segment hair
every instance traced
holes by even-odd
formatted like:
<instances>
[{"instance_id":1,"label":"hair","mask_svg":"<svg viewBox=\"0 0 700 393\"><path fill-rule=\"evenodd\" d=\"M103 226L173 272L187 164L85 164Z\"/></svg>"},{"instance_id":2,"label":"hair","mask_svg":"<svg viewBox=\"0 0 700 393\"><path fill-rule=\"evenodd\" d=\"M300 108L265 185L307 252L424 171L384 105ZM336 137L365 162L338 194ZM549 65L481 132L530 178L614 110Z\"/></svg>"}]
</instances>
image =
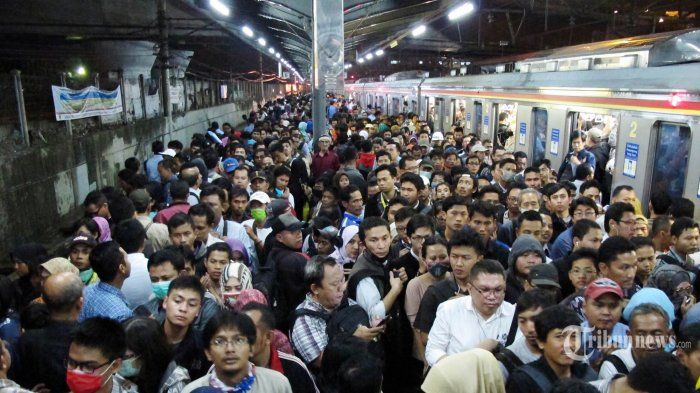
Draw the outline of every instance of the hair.
<instances>
[{"instance_id":1,"label":"hair","mask_svg":"<svg viewBox=\"0 0 700 393\"><path fill-rule=\"evenodd\" d=\"M179 140L172 140L168 142L167 147L170 148L174 149L179 150L183 149L184 146L183 145Z\"/></svg>"},{"instance_id":2,"label":"hair","mask_svg":"<svg viewBox=\"0 0 700 393\"><path fill-rule=\"evenodd\" d=\"M695 382L692 378L690 371L681 363L677 357L672 354L664 352L656 352L648 355L638 361L635 367L631 370L627 376L627 385L636 391L651 393L663 393L667 392L682 393L690 393L695 392Z\"/></svg>"},{"instance_id":3,"label":"hair","mask_svg":"<svg viewBox=\"0 0 700 393\"><path fill-rule=\"evenodd\" d=\"M126 348L134 352L139 358L141 366L138 374L135 379L139 392L152 393L157 393L159 390L160 381L169 364L172 359L172 347L168 342L162 327L155 319L144 317L137 317L129 320L124 324L124 328L126 339Z\"/></svg>"},{"instance_id":4,"label":"hair","mask_svg":"<svg viewBox=\"0 0 700 393\"><path fill-rule=\"evenodd\" d=\"M200 200L212 195L217 195L219 199L222 204L226 202L226 193L221 187L214 185L208 185L201 189L200 194Z\"/></svg>"},{"instance_id":5,"label":"hair","mask_svg":"<svg viewBox=\"0 0 700 393\"><path fill-rule=\"evenodd\" d=\"M469 215L470 221L477 212L485 217L497 219L498 213L497 206L492 203L479 200L473 202L469 211Z\"/></svg>"},{"instance_id":6,"label":"hair","mask_svg":"<svg viewBox=\"0 0 700 393\"><path fill-rule=\"evenodd\" d=\"M241 313L235 313L229 310L220 310L206 324L202 332L202 340L207 349L210 347L213 339L217 333L224 329L236 329L242 335L246 337L250 345L254 344L256 337L256 328L251 318L245 314Z\"/></svg>"},{"instance_id":7,"label":"hair","mask_svg":"<svg viewBox=\"0 0 700 393\"><path fill-rule=\"evenodd\" d=\"M376 357L370 353L357 353L353 355L341 365L338 377L339 387L338 393L377 393L381 391L383 370L383 363Z\"/></svg>"},{"instance_id":8,"label":"hair","mask_svg":"<svg viewBox=\"0 0 700 393\"><path fill-rule=\"evenodd\" d=\"M385 150L380 150L375 153L375 156L377 160L382 156L386 156L390 158L388 159L391 159L389 152ZM387 165L390 166L392 165Z\"/></svg>"},{"instance_id":9,"label":"hair","mask_svg":"<svg viewBox=\"0 0 700 393\"><path fill-rule=\"evenodd\" d=\"M602 186L600 184L597 180L593 179L594 180L589 180L582 183L579 188L579 193L582 194L587 190L590 188L595 188L599 190L599 191L602 190Z\"/></svg>"},{"instance_id":10,"label":"hair","mask_svg":"<svg viewBox=\"0 0 700 393\"><path fill-rule=\"evenodd\" d=\"M686 198L675 198L669 210L671 216L676 219L682 217L694 218L694 209L695 205L692 201Z\"/></svg>"},{"instance_id":11,"label":"hair","mask_svg":"<svg viewBox=\"0 0 700 393\"><path fill-rule=\"evenodd\" d=\"M146 237L146 231L142 224L137 220L132 218L132 219L121 221L116 227L113 234L114 240L118 242L121 247L129 254L132 254L137 252L143 248Z\"/></svg>"},{"instance_id":12,"label":"hair","mask_svg":"<svg viewBox=\"0 0 700 393\"><path fill-rule=\"evenodd\" d=\"M569 326L577 326L581 324L578 316L575 311L568 307L559 305L555 305L544 309L543 311L534 318L537 337L538 341L545 342L550 331L557 329L564 329Z\"/></svg>"},{"instance_id":13,"label":"hair","mask_svg":"<svg viewBox=\"0 0 700 393\"><path fill-rule=\"evenodd\" d=\"M580 196L572 201L569 207L569 213L573 216L575 209L580 206L584 206L592 208L597 215L598 211L598 207L596 203L593 199L584 196Z\"/></svg>"},{"instance_id":14,"label":"hair","mask_svg":"<svg viewBox=\"0 0 700 393\"><path fill-rule=\"evenodd\" d=\"M325 267L336 267L338 264L334 258L318 255L311 258L306 264L304 268L304 283L306 288L310 288L312 284L322 288L322 282L325 275Z\"/></svg>"},{"instance_id":15,"label":"hair","mask_svg":"<svg viewBox=\"0 0 700 393\"><path fill-rule=\"evenodd\" d=\"M455 234L448 244L448 251L455 247L465 247L472 248L477 254L483 256L487 252L479 234L473 231L468 232L460 231Z\"/></svg>"},{"instance_id":16,"label":"hair","mask_svg":"<svg viewBox=\"0 0 700 393\"><path fill-rule=\"evenodd\" d=\"M544 309L555 305L556 303L555 299L550 292L539 288L535 288L531 290L523 292L517 300L515 312L518 315L523 312L529 310L540 308Z\"/></svg>"},{"instance_id":17,"label":"hair","mask_svg":"<svg viewBox=\"0 0 700 393\"><path fill-rule=\"evenodd\" d=\"M563 183L552 183L544 186L542 190L543 190L543 194L549 197L563 189L567 190ZM567 192L568 194L568 189Z\"/></svg>"},{"instance_id":18,"label":"hair","mask_svg":"<svg viewBox=\"0 0 700 393\"><path fill-rule=\"evenodd\" d=\"M414 173L405 173L401 176L400 181L400 183L410 182L411 183L416 187L417 191L420 191L425 189L425 184L420 176Z\"/></svg>"},{"instance_id":19,"label":"hair","mask_svg":"<svg viewBox=\"0 0 700 393\"><path fill-rule=\"evenodd\" d=\"M135 207L132 201L127 197L123 195L118 195L109 202L109 211L113 222L118 224L122 221L133 218L135 213Z\"/></svg>"},{"instance_id":20,"label":"hair","mask_svg":"<svg viewBox=\"0 0 700 393\"><path fill-rule=\"evenodd\" d=\"M365 242L365 236L367 231L373 228L378 227L385 227L390 232L390 226L388 222L384 219L380 217L376 217L372 216L373 217L368 217L363 220L360 224L358 233L361 241Z\"/></svg>"},{"instance_id":21,"label":"hair","mask_svg":"<svg viewBox=\"0 0 700 393\"><path fill-rule=\"evenodd\" d=\"M686 230L691 229L696 229L700 228L697 222L690 218L686 217L678 217L671 226L670 231L671 236L678 237Z\"/></svg>"},{"instance_id":22,"label":"hair","mask_svg":"<svg viewBox=\"0 0 700 393\"><path fill-rule=\"evenodd\" d=\"M602 242L600 249L598 251L598 262L610 266L612 262L616 260L620 254L634 252L636 249L635 245L629 240L620 236L614 236L608 238Z\"/></svg>"},{"instance_id":23,"label":"hair","mask_svg":"<svg viewBox=\"0 0 700 393\"><path fill-rule=\"evenodd\" d=\"M573 267L573 262L583 259L590 259L593 263L594 267L598 270L597 263L598 253L596 250L589 248L581 248L574 251L566 257L566 264L569 268L566 270L571 270L572 265Z\"/></svg>"},{"instance_id":24,"label":"hair","mask_svg":"<svg viewBox=\"0 0 700 393\"><path fill-rule=\"evenodd\" d=\"M259 312L261 316L259 321L266 331L270 331L275 329L275 317L270 307L264 304L256 302L250 302L245 304L241 310L241 312L251 311L255 311Z\"/></svg>"},{"instance_id":25,"label":"hair","mask_svg":"<svg viewBox=\"0 0 700 393\"><path fill-rule=\"evenodd\" d=\"M287 167L282 165L274 169L273 174L273 178L275 179L282 176L286 176L291 178L292 176L291 170Z\"/></svg>"},{"instance_id":26,"label":"hair","mask_svg":"<svg viewBox=\"0 0 700 393\"><path fill-rule=\"evenodd\" d=\"M392 165L391 165L384 164L379 166L375 169L374 173L377 174L381 171L389 171L389 174L390 172L392 178L395 178L397 175L397 169ZM388 154L389 153L385 154L388 155Z\"/></svg>"},{"instance_id":27,"label":"hair","mask_svg":"<svg viewBox=\"0 0 700 393\"><path fill-rule=\"evenodd\" d=\"M119 245L114 241L107 241L96 245L90 253L89 258L91 266L94 271L102 282L110 282L114 280L118 273L119 267L124 261L124 257L119 248Z\"/></svg>"},{"instance_id":28,"label":"hair","mask_svg":"<svg viewBox=\"0 0 700 393\"><path fill-rule=\"evenodd\" d=\"M644 237L639 236L635 237L633 237L629 240L635 245L636 250L637 249L647 246L654 248L654 245L652 239L648 237Z\"/></svg>"},{"instance_id":29,"label":"hair","mask_svg":"<svg viewBox=\"0 0 700 393\"><path fill-rule=\"evenodd\" d=\"M103 317L94 317L85 320L76 327L74 329L71 334L71 343L89 348L98 350L106 358L111 361L123 357L126 350L126 339L124 330L121 324L115 320Z\"/></svg>"},{"instance_id":30,"label":"hair","mask_svg":"<svg viewBox=\"0 0 700 393\"><path fill-rule=\"evenodd\" d=\"M24 331L43 328L48 324L51 319L51 316L47 305L43 303L32 302L21 310L19 318L20 325Z\"/></svg>"},{"instance_id":31,"label":"hair","mask_svg":"<svg viewBox=\"0 0 700 393\"><path fill-rule=\"evenodd\" d=\"M418 214L413 208L406 206L401 208L396 212L395 217L395 221L402 221L410 218Z\"/></svg>"},{"instance_id":32,"label":"hair","mask_svg":"<svg viewBox=\"0 0 700 393\"><path fill-rule=\"evenodd\" d=\"M395 196L395 197L391 199L388 203L385 211L389 209L391 207L395 205L400 204L406 206L409 204L407 199L403 197L399 196Z\"/></svg>"},{"instance_id":33,"label":"hair","mask_svg":"<svg viewBox=\"0 0 700 393\"><path fill-rule=\"evenodd\" d=\"M471 269L469 275L470 281L474 281L480 274L493 274L502 276L505 281L505 272L501 263L495 260L489 259L485 259L475 263Z\"/></svg>"},{"instance_id":34,"label":"hair","mask_svg":"<svg viewBox=\"0 0 700 393\"><path fill-rule=\"evenodd\" d=\"M160 153L164 151L164 146L165 148L163 141L159 140L154 140L151 145L153 154L154 153Z\"/></svg>"},{"instance_id":35,"label":"hair","mask_svg":"<svg viewBox=\"0 0 700 393\"><path fill-rule=\"evenodd\" d=\"M215 213L211 207L204 203L200 203L193 206L189 209L188 214L191 217L196 216L200 217L201 216L207 217L206 218L207 225L212 226L214 225Z\"/></svg>"},{"instance_id":36,"label":"hair","mask_svg":"<svg viewBox=\"0 0 700 393\"><path fill-rule=\"evenodd\" d=\"M625 212L635 213L634 207L630 204L622 202L618 202L610 205L605 213L604 222L604 229L608 234L610 230L609 220L613 220L618 223L622 218Z\"/></svg>"},{"instance_id":37,"label":"hair","mask_svg":"<svg viewBox=\"0 0 700 393\"><path fill-rule=\"evenodd\" d=\"M348 333L340 333L330 339L323 354L320 373L318 381L319 387L322 391L337 392L339 381L339 375L342 369L343 363L354 355L361 353L365 353L369 350L367 342Z\"/></svg>"},{"instance_id":38,"label":"hair","mask_svg":"<svg viewBox=\"0 0 700 393\"><path fill-rule=\"evenodd\" d=\"M516 228L520 228L523 222L526 221L536 221L542 223L543 221L541 216L539 212L537 211L528 210L519 214L517 219L516 222Z\"/></svg>"},{"instance_id":39,"label":"hair","mask_svg":"<svg viewBox=\"0 0 700 393\"><path fill-rule=\"evenodd\" d=\"M250 197L246 189L239 187L233 187L233 188L230 194L230 200L232 200L236 197L240 197L242 196L246 198L246 201L249 201Z\"/></svg>"},{"instance_id":40,"label":"hair","mask_svg":"<svg viewBox=\"0 0 700 393\"><path fill-rule=\"evenodd\" d=\"M631 327L635 316L656 314L664 319L664 326L670 326L670 318L673 316L669 316L663 308L657 304L653 303L643 303L634 307L629 318L629 326Z\"/></svg>"},{"instance_id":41,"label":"hair","mask_svg":"<svg viewBox=\"0 0 700 393\"><path fill-rule=\"evenodd\" d=\"M580 181L584 180L589 176L593 174L594 172L593 168L587 163L583 163L583 164L577 166L574 176L574 179Z\"/></svg>"},{"instance_id":42,"label":"hair","mask_svg":"<svg viewBox=\"0 0 700 393\"><path fill-rule=\"evenodd\" d=\"M175 214L168 220L167 225L168 229L170 233L177 228L183 225L190 225L193 229L194 225L191 216L185 213L180 212Z\"/></svg>"},{"instance_id":43,"label":"hair","mask_svg":"<svg viewBox=\"0 0 700 393\"><path fill-rule=\"evenodd\" d=\"M351 184L346 187L340 191L340 200L344 202L349 202L351 199L351 194L352 194L359 191L361 195L363 193L362 192L358 186L353 184Z\"/></svg>"},{"instance_id":44,"label":"hair","mask_svg":"<svg viewBox=\"0 0 700 393\"><path fill-rule=\"evenodd\" d=\"M185 173L186 169L198 168L197 165L192 162L188 162L183 164L180 168L180 172L179 177L182 181L185 181L188 185L190 187L194 186L199 178L199 174L195 174L190 172Z\"/></svg>"},{"instance_id":45,"label":"hair","mask_svg":"<svg viewBox=\"0 0 700 393\"><path fill-rule=\"evenodd\" d=\"M427 248L431 246L438 245L443 245L446 249L450 250L448 244L444 238L440 236L434 236L434 235L429 237L423 242L421 252L421 257L425 257L427 253Z\"/></svg>"},{"instance_id":46,"label":"hair","mask_svg":"<svg viewBox=\"0 0 700 393\"><path fill-rule=\"evenodd\" d=\"M170 283L167 294L170 295L173 291L178 290L189 290L199 294L200 300L204 300L205 290L198 277L194 276L184 275L185 276L180 276L175 279Z\"/></svg>"},{"instance_id":47,"label":"hair","mask_svg":"<svg viewBox=\"0 0 700 393\"><path fill-rule=\"evenodd\" d=\"M651 193L650 202L655 214L660 215L667 215L672 204L672 199L665 190L657 190Z\"/></svg>"},{"instance_id":48,"label":"hair","mask_svg":"<svg viewBox=\"0 0 700 393\"><path fill-rule=\"evenodd\" d=\"M126 169L129 169L135 173L139 171L141 165L139 159L136 157L130 157L125 160L124 165Z\"/></svg>"},{"instance_id":49,"label":"hair","mask_svg":"<svg viewBox=\"0 0 700 393\"><path fill-rule=\"evenodd\" d=\"M419 228L425 227L430 228L431 232L435 233L435 227L434 223L432 219L426 215L422 214L415 214L410 219L406 229L407 235L410 236ZM401 212L402 208L399 212Z\"/></svg>"},{"instance_id":50,"label":"hair","mask_svg":"<svg viewBox=\"0 0 700 393\"><path fill-rule=\"evenodd\" d=\"M670 233L671 223L671 218L667 216L659 216L654 219L651 227L651 231L650 235L652 238L657 236L661 231L664 231Z\"/></svg>"},{"instance_id":51,"label":"hair","mask_svg":"<svg viewBox=\"0 0 700 393\"><path fill-rule=\"evenodd\" d=\"M64 285L61 286L61 291L55 294L57 296L52 296L44 291L42 289L42 298L50 313L64 313L70 311L78 300L83 296L83 292L84 286L80 278L75 275L65 276L71 280L66 280Z\"/></svg>"},{"instance_id":52,"label":"hair","mask_svg":"<svg viewBox=\"0 0 700 393\"><path fill-rule=\"evenodd\" d=\"M517 165L515 160L512 158L503 158L502 160L497 163L498 168L501 169L507 164L510 164Z\"/></svg>"},{"instance_id":53,"label":"hair","mask_svg":"<svg viewBox=\"0 0 700 393\"><path fill-rule=\"evenodd\" d=\"M229 245L225 242L217 242L208 246L206 252L205 256L205 260L208 259L212 252L223 252L227 253L229 259L233 258L232 257L232 251Z\"/></svg>"},{"instance_id":54,"label":"hair","mask_svg":"<svg viewBox=\"0 0 700 393\"><path fill-rule=\"evenodd\" d=\"M411 161L417 161L417 159L411 155L404 155L399 158L398 167L403 170L406 168L406 162L410 160Z\"/></svg>"},{"instance_id":55,"label":"hair","mask_svg":"<svg viewBox=\"0 0 700 393\"><path fill-rule=\"evenodd\" d=\"M443 211L447 212L449 210L454 206L459 205L466 206L469 212L471 210L468 201L463 197L455 195L451 195L443 200L442 204L443 208Z\"/></svg>"},{"instance_id":56,"label":"hair","mask_svg":"<svg viewBox=\"0 0 700 393\"><path fill-rule=\"evenodd\" d=\"M595 221L587 219L581 219L574 224L572 228L572 238L575 237L581 240L590 230L595 229L600 229L600 227Z\"/></svg>"},{"instance_id":57,"label":"hair","mask_svg":"<svg viewBox=\"0 0 700 393\"><path fill-rule=\"evenodd\" d=\"M177 164L175 160L173 158L169 157L165 157L160 161L158 162L158 166L163 168L174 173L177 171ZM218 161L218 156L217 159Z\"/></svg>"},{"instance_id":58,"label":"hair","mask_svg":"<svg viewBox=\"0 0 700 393\"><path fill-rule=\"evenodd\" d=\"M615 198L616 197L623 191L625 191L634 192L634 188L628 185L621 185L616 187L615 187L612 192L611 197Z\"/></svg>"},{"instance_id":59,"label":"hair","mask_svg":"<svg viewBox=\"0 0 700 393\"><path fill-rule=\"evenodd\" d=\"M152 267L156 267L161 266L166 263L170 263L178 273L185 268L185 261L183 256L175 246L169 246L165 248L155 252L149 257L147 265L147 269L151 269Z\"/></svg>"},{"instance_id":60,"label":"hair","mask_svg":"<svg viewBox=\"0 0 700 393\"><path fill-rule=\"evenodd\" d=\"M189 194L189 185L186 181L182 180L177 180L172 183L170 187L170 191L171 197L175 200L186 200Z\"/></svg>"},{"instance_id":61,"label":"hair","mask_svg":"<svg viewBox=\"0 0 700 393\"><path fill-rule=\"evenodd\" d=\"M478 198L480 201L485 194L494 193L498 195L500 197L501 193L500 190L493 185L489 185L480 189L478 193L477 192Z\"/></svg>"},{"instance_id":62,"label":"hair","mask_svg":"<svg viewBox=\"0 0 700 393\"><path fill-rule=\"evenodd\" d=\"M524 188L523 190L522 188L518 198L518 204L520 204L522 200L525 195L532 194L536 196L539 204L540 203L541 205L542 199L542 194L537 190L533 188Z\"/></svg>"}]
</instances>

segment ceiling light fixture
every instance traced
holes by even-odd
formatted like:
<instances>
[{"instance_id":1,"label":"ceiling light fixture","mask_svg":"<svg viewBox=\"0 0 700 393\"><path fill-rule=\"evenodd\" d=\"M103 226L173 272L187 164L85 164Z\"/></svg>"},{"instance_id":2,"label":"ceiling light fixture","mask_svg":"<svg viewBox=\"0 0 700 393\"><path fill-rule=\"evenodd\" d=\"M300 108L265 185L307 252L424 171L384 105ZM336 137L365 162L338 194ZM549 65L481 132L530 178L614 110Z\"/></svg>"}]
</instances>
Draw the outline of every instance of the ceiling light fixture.
<instances>
[{"instance_id":1,"label":"ceiling light fixture","mask_svg":"<svg viewBox=\"0 0 700 393\"><path fill-rule=\"evenodd\" d=\"M360 64L364 63L365 60L362 58L360 58L356 61Z\"/></svg>"},{"instance_id":2,"label":"ceiling light fixture","mask_svg":"<svg viewBox=\"0 0 700 393\"><path fill-rule=\"evenodd\" d=\"M212 8L219 13L225 16L229 16L230 14L230 8L224 4L219 0L210 0L209 3L211 8Z\"/></svg>"},{"instance_id":3,"label":"ceiling light fixture","mask_svg":"<svg viewBox=\"0 0 700 393\"><path fill-rule=\"evenodd\" d=\"M275 51L271 46L268 50L268 51L270 54L274 54L275 52Z\"/></svg>"},{"instance_id":4,"label":"ceiling light fixture","mask_svg":"<svg viewBox=\"0 0 700 393\"><path fill-rule=\"evenodd\" d=\"M374 59L372 58L374 57L372 53L368 53L365 55L365 59L368 60Z\"/></svg>"},{"instance_id":5,"label":"ceiling light fixture","mask_svg":"<svg viewBox=\"0 0 700 393\"><path fill-rule=\"evenodd\" d=\"M461 5L455 8L448 13L448 20L453 21L459 19L470 13L474 10L474 5L470 2L466 2Z\"/></svg>"},{"instance_id":6,"label":"ceiling light fixture","mask_svg":"<svg viewBox=\"0 0 700 393\"><path fill-rule=\"evenodd\" d=\"M412 30L412 33L411 33L413 37L417 37L423 34L426 30L426 26L424 25L420 25L418 26Z\"/></svg>"},{"instance_id":7,"label":"ceiling light fixture","mask_svg":"<svg viewBox=\"0 0 700 393\"><path fill-rule=\"evenodd\" d=\"M259 37L257 41L259 45L263 46L264 48L266 45L266 41L263 37Z\"/></svg>"},{"instance_id":8,"label":"ceiling light fixture","mask_svg":"<svg viewBox=\"0 0 700 393\"><path fill-rule=\"evenodd\" d=\"M376 55L378 57L384 55L384 50L382 49L380 49L376 51L375 50L374 55Z\"/></svg>"},{"instance_id":9,"label":"ceiling light fixture","mask_svg":"<svg viewBox=\"0 0 700 393\"><path fill-rule=\"evenodd\" d=\"M281 56L279 52L278 52L274 55L279 59Z\"/></svg>"},{"instance_id":10,"label":"ceiling light fixture","mask_svg":"<svg viewBox=\"0 0 700 393\"><path fill-rule=\"evenodd\" d=\"M250 27L246 26L243 26L242 28L242 32L248 37L252 37L254 36L254 32L253 31Z\"/></svg>"}]
</instances>

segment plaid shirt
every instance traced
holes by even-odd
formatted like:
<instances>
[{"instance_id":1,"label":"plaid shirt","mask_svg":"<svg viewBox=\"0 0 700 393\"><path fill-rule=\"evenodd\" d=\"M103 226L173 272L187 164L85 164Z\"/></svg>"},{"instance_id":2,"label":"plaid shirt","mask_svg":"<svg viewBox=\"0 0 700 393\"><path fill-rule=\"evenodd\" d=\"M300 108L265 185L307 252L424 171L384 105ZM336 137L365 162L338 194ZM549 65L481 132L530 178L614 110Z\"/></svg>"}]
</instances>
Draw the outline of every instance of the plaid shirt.
<instances>
[{"instance_id":1,"label":"plaid shirt","mask_svg":"<svg viewBox=\"0 0 700 393\"><path fill-rule=\"evenodd\" d=\"M32 393L31 391L23 388L20 385L9 379L0 379L0 393Z\"/></svg>"},{"instance_id":2,"label":"plaid shirt","mask_svg":"<svg viewBox=\"0 0 700 393\"><path fill-rule=\"evenodd\" d=\"M120 289L103 282L90 285L84 289L84 305L79 315L78 322L81 322L89 318L100 316L116 320L119 322L123 322L133 316L132 310L128 307L126 299Z\"/></svg>"},{"instance_id":3,"label":"plaid shirt","mask_svg":"<svg viewBox=\"0 0 700 393\"><path fill-rule=\"evenodd\" d=\"M328 343L328 337L326 333L326 323L323 319L305 315L296 319L294 326L291 327L291 340L293 348L300 354L303 359L307 364L311 363L321 355ZM327 312L322 305L312 299L311 295L307 294L305 300L296 309L306 309L314 311Z\"/></svg>"}]
</instances>

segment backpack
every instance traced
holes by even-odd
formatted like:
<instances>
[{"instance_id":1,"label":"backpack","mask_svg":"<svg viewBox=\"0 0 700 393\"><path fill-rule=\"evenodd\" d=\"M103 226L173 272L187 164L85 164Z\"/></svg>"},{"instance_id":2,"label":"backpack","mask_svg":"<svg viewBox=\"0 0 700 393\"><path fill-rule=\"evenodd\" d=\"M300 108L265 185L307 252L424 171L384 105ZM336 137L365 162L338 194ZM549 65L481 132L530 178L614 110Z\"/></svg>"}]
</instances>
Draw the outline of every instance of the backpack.
<instances>
[{"instance_id":1,"label":"backpack","mask_svg":"<svg viewBox=\"0 0 700 393\"><path fill-rule=\"evenodd\" d=\"M507 348L503 348L502 350L494 354L495 358L500 362L501 362L508 372L510 374L514 370L519 367L523 365L523 363L517 355Z\"/></svg>"},{"instance_id":2,"label":"backpack","mask_svg":"<svg viewBox=\"0 0 700 393\"><path fill-rule=\"evenodd\" d=\"M326 322L326 333L330 342L332 338L342 333L352 335L360 324L369 327L369 317L362 307L356 304L350 305L347 297L344 297L339 306L332 313L328 313L301 308L294 310L291 314L289 321L289 335L291 338L291 332L297 319L302 316L308 316L321 319Z\"/></svg>"}]
</instances>

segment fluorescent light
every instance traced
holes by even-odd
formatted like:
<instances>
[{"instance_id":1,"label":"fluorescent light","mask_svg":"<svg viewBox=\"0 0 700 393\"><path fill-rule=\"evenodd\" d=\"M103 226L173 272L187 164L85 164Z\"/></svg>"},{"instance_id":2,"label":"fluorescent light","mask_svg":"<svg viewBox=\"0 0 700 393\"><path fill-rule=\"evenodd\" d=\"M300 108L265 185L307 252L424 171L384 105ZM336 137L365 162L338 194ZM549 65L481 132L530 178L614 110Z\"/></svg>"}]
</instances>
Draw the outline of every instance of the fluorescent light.
<instances>
[{"instance_id":1,"label":"fluorescent light","mask_svg":"<svg viewBox=\"0 0 700 393\"><path fill-rule=\"evenodd\" d=\"M274 55L279 59L281 56L279 52Z\"/></svg>"},{"instance_id":2,"label":"fluorescent light","mask_svg":"<svg viewBox=\"0 0 700 393\"><path fill-rule=\"evenodd\" d=\"M76 70L76 74L83 76L87 74L87 72L84 66L78 66Z\"/></svg>"},{"instance_id":3,"label":"fluorescent light","mask_svg":"<svg viewBox=\"0 0 700 393\"><path fill-rule=\"evenodd\" d=\"M270 54L274 54L275 52L275 51L271 46L268 50L268 51Z\"/></svg>"},{"instance_id":4,"label":"fluorescent light","mask_svg":"<svg viewBox=\"0 0 700 393\"><path fill-rule=\"evenodd\" d=\"M365 60L362 58L360 58L356 61L360 64L364 63Z\"/></svg>"},{"instance_id":5,"label":"fluorescent light","mask_svg":"<svg viewBox=\"0 0 700 393\"><path fill-rule=\"evenodd\" d=\"M396 64L400 63L399 62L398 60L391 60L390 63L391 64L395 65Z\"/></svg>"},{"instance_id":6,"label":"fluorescent light","mask_svg":"<svg viewBox=\"0 0 700 393\"><path fill-rule=\"evenodd\" d=\"M229 16L230 14L230 10L228 6L227 6L219 0L210 0L209 3L211 8L212 8L219 13L225 16Z\"/></svg>"},{"instance_id":7,"label":"fluorescent light","mask_svg":"<svg viewBox=\"0 0 700 393\"><path fill-rule=\"evenodd\" d=\"M352 64L347 64L347 68L351 68L352 66Z\"/></svg>"},{"instance_id":8,"label":"fluorescent light","mask_svg":"<svg viewBox=\"0 0 700 393\"><path fill-rule=\"evenodd\" d=\"M250 27L246 26L243 26L242 28L242 32L248 37L252 37L254 36L254 32L253 31Z\"/></svg>"},{"instance_id":9,"label":"fluorescent light","mask_svg":"<svg viewBox=\"0 0 700 393\"><path fill-rule=\"evenodd\" d=\"M419 60L418 64L422 65L423 63L423 61L421 60Z\"/></svg>"},{"instance_id":10,"label":"fluorescent light","mask_svg":"<svg viewBox=\"0 0 700 393\"><path fill-rule=\"evenodd\" d=\"M365 59L370 60L374 57L372 54L373 53L368 53L365 55Z\"/></svg>"},{"instance_id":11,"label":"fluorescent light","mask_svg":"<svg viewBox=\"0 0 700 393\"><path fill-rule=\"evenodd\" d=\"M448 13L448 19L452 21L452 20L456 20L466 15L474 10L474 5L470 2L465 2Z\"/></svg>"},{"instance_id":12,"label":"fluorescent light","mask_svg":"<svg viewBox=\"0 0 700 393\"><path fill-rule=\"evenodd\" d=\"M264 47L266 46L266 41L263 37L259 37L257 41L259 44L260 45Z\"/></svg>"},{"instance_id":13,"label":"fluorescent light","mask_svg":"<svg viewBox=\"0 0 700 393\"><path fill-rule=\"evenodd\" d=\"M380 49L374 52L374 54L378 57L383 55L384 54L384 50L382 49Z\"/></svg>"},{"instance_id":14,"label":"fluorescent light","mask_svg":"<svg viewBox=\"0 0 700 393\"><path fill-rule=\"evenodd\" d=\"M424 25L420 25L412 30L412 35L413 37L417 37L423 34L426 30L426 26Z\"/></svg>"}]
</instances>

